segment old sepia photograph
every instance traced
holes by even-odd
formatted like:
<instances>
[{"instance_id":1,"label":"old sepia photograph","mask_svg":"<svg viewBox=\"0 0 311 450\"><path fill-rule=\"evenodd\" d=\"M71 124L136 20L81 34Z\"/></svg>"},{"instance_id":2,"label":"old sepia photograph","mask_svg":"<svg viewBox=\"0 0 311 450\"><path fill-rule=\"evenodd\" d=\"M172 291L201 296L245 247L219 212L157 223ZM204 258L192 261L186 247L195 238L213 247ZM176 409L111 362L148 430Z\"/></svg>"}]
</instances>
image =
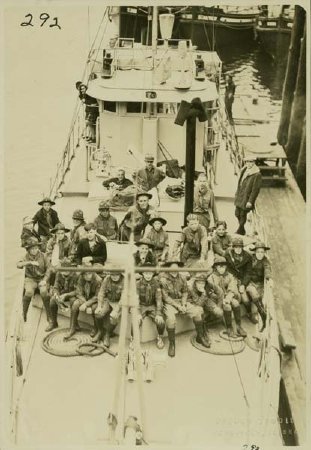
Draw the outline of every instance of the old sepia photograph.
<instances>
[{"instance_id":1,"label":"old sepia photograph","mask_svg":"<svg viewBox=\"0 0 311 450\"><path fill-rule=\"evenodd\" d=\"M310 2L272 1L191 1L15 0L1 2L2 28L2 121L1 254L3 286L1 308L1 450L96 449L142 446L162 448L261 450L308 446L310 423L310 274L310 99L310 20Z\"/></svg>"}]
</instances>

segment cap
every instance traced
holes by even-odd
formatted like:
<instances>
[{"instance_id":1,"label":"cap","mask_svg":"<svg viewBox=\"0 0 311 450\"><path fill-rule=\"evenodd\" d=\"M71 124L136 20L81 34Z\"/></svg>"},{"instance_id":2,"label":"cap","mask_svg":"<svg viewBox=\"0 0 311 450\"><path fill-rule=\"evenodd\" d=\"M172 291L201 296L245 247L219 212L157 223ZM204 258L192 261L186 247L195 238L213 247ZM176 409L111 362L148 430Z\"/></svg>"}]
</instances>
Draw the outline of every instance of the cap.
<instances>
[{"instance_id":1,"label":"cap","mask_svg":"<svg viewBox=\"0 0 311 450\"><path fill-rule=\"evenodd\" d=\"M136 196L136 200L141 197L144 196L148 198L149 199L153 198L152 197L152 194L151 194L147 192L140 192L142 193L138 193Z\"/></svg>"},{"instance_id":2,"label":"cap","mask_svg":"<svg viewBox=\"0 0 311 450\"><path fill-rule=\"evenodd\" d=\"M154 223L154 222L158 221L162 223L162 224L164 227L167 223L167 221L163 218L159 216L160 217L155 217L151 219L150 218L149 225L151 225L151 227Z\"/></svg>"},{"instance_id":3,"label":"cap","mask_svg":"<svg viewBox=\"0 0 311 450\"><path fill-rule=\"evenodd\" d=\"M45 203L50 203L51 205L55 205L55 202L53 201L48 197L44 197L40 202L37 203L42 206Z\"/></svg>"},{"instance_id":4,"label":"cap","mask_svg":"<svg viewBox=\"0 0 311 450\"><path fill-rule=\"evenodd\" d=\"M143 238L141 239L136 242L135 243L136 246L146 245L150 246L148 247L152 249L154 248L154 245L147 239Z\"/></svg>"},{"instance_id":5,"label":"cap","mask_svg":"<svg viewBox=\"0 0 311 450\"><path fill-rule=\"evenodd\" d=\"M51 233L56 233L58 231L64 231L65 233L70 231L70 229L66 228L64 224L60 223L56 224L54 228L51 231Z\"/></svg>"},{"instance_id":6,"label":"cap","mask_svg":"<svg viewBox=\"0 0 311 450\"><path fill-rule=\"evenodd\" d=\"M108 201L101 201L98 208L99 210L110 209L110 202Z\"/></svg>"},{"instance_id":7,"label":"cap","mask_svg":"<svg viewBox=\"0 0 311 450\"><path fill-rule=\"evenodd\" d=\"M232 247L243 247L244 245L243 239L240 237L234 237L232 240Z\"/></svg>"},{"instance_id":8,"label":"cap","mask_svg":"<svg viewBox=\"0 0 311 450\"><path fill-rule=\"evenodd\" d=\"M78 209L73 212L72 219L81 220L81 221L84 220L83 211L79 209Z\"/></svg>"},{"instance_id":9,"label":"cap","mask_svg":"<svg viewBox=\"0 0 311 450\"><path fill-rule=\"evenodd\" d=\"M26 240L25 247L27 250L35 246L40 246L41 244L41 243L38 239L34 237L30 237L27 241Z\"/></svg>"},{"instance_id":10,"label":"cap","mask_svg":"<svg viewBox=\"0 0 311 450\"><path fill-rule=\"evenodd\" d=\"M268 250L271 248L267 246L266 246L264 242L260 241L257 241L254 246L254 248L255 250L261 248L263 248L264 250Z\"/></svg>"},{"instance_id":11,"label":"cap","mask_svg":"<svg viewBox=\"0 0 311 450\"><path fill-rule=\"evenodd\" d=\"M213 266L220 265L227 265L227 261L226 261L225 257L218 255L216 255L214 259L214 261Z\"/></svg>"},{"instance_id":12,"label":"cap","mask_svg":"<svg viewBox=\"0 0 311 450\"><path fill-rule=\"evenodd\" d=\"M146 154L145 157L145 162L153 162L155 158L154 157L152 154Z\"/></svg>"}]
</instances>

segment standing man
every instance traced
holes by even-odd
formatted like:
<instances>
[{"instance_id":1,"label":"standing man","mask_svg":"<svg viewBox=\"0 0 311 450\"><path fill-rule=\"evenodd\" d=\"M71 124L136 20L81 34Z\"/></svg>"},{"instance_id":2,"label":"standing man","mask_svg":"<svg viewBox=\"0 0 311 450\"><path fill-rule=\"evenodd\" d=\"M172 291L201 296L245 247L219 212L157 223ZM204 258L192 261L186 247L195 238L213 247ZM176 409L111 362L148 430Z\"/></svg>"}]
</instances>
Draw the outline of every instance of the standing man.
<instances>
[{"instance_id":1,"label":"standing man","mask_svg":"<svg viewBox=\"0 0 311 450\"><path fill-rule=\"evenodd\" d=\"M232 112L232 107L234 100L235 91L236 87L232 77L231 75L226 75L225 82L226 80L225 89L225 105L227 113L230 123L234 122L233 121Z\"/></svg>"},{"instance_id":2,"label":"standing man","mask_svg":"<svg viewBox=\"0 0 311 450\"><path fill-rule=\"evenodd\" d=\"M154 166L154 156L150 154L146 154L145 161L146 165L144 169L140 169L137 173L137 184L141 190L148 191L157 186L166 176L164 172Z\"/></svg>"},{"instance_id":3,"label":"standing man","mask_svg":"<svg viewBox=\"0 0 311 450\"><path fill-rule=\"evenodd\" d=\"M244 227L247 219L247 215L255 206L255 202L260 191L262 181L262 177L259 169L255 163L256 158L252 156L246 156L244 159L245 165L242 169L239 178L237 189L235 196L235 215L239 222L239 226L236 232L238 234L243 235L247 234Z\"/></svg>"},{"instance_id":4,"label":"standing man","mask_svg":"<svg viewBox=\"0 0 311 450\"><path fill-rule=\"evenodd\" d=\"M85 229L87 233L87 237L79 241L77 249L77 263L79 264L83 263L100 264L104 265L107 258L107 254L106 245L103 239L102 240L96 232L96 227L93 222L85 225Z\"/></svg>"},{"instance_id":5,"label":"standing man","mask_svg":"<svg viewBox=\"0 0 311 450\"><path fill-rule=\"evenodd\" d=\"M38 203L42 208L37 212L33 218L34 226L37 222L38 226L38 233L42 242L46 242L50 236L50 231L54 228L56 224L60 222L57 212L51 207L56 203L47 197L46 197Z\"/></svg>"},{"instance_id":6,"label":"standing man","mask_svg":"<svg viewBox=\"0 0 311 450\"><path fill-rule=\"evenodd\" d=\"M118 226L116 218L110 214L110 203L107 201L101 201L99 205L99 215L94 219L94 223L96 227L97 233L102 236L106 240L117 240L118 236Z\"/></svg>"}]
</instances>

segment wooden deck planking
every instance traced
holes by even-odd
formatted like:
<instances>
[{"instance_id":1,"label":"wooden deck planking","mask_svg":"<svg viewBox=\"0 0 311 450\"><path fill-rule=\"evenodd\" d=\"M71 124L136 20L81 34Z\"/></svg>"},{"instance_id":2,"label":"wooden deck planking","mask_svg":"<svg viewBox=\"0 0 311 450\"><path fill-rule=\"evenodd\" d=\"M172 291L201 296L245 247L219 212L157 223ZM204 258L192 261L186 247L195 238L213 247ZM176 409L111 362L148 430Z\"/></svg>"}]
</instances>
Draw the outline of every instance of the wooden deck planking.
<instances>
[{"instance_id":1,"label":"wooden deck planking","mask_svg":"<svg viewBox=\"0 0 311 450\"><path fill-rule=\"evenodd\" d=\"M276 309L278 321L286 320L290 322L297 347L295 351L283 358L282 367L282 373L290 403L300 444L304 441L306 428L305 418L306 396L306 272L306 258L305 247L306 241L305 218L305 203L288 168L289 180L285 187L281 188L276 187L262 188L257 203L259 212L263 215L265 222L268 242L271 247L269 254L273 268L274 290Z\"/></svg>"}]
</instances>

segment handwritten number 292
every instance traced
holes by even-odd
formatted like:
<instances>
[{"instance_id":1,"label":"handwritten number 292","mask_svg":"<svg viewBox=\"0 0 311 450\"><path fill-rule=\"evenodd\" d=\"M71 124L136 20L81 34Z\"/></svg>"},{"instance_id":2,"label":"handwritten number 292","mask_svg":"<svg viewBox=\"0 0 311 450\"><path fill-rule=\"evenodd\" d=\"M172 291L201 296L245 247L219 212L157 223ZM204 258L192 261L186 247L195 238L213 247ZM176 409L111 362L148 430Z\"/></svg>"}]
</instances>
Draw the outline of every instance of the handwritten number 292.
<instances>
[{"instance_id":1,"label":"handwritten number 292","mask_svg":"<svg viewBox=\"0 0 311 450\"><path fill-rule=\"evenodd\" d=\"M22 26L34 26L33 22L32 24L33 19L33 15L29 13L24 17L28 19L28 21L23 22L19 25ZM39 17L42 22L39 27L43 27L47 21L49 18L50 20L50 15L47 13L41 13ZM56 17L55 17L51 20L55 21L48 26L50 27L57 27L60 29L61 29L60 25L58 23L58 18Z\"/></svg>"}]
</instances>

